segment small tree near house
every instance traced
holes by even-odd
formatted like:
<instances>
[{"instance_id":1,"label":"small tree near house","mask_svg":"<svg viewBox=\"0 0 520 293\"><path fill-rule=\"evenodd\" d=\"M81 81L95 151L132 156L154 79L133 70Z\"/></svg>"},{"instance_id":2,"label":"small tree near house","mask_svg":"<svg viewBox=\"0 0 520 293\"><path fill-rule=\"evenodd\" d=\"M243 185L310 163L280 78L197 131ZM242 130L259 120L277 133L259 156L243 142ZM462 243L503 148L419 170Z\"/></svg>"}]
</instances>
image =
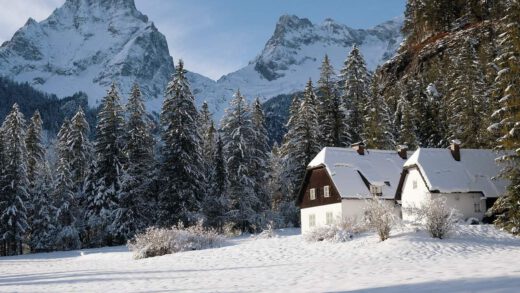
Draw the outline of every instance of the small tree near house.
<instances>
[{"instance_id":1,"label":"small tree near house","mask_svg":"<svg viewBox=\"0 0 520 293\"><path fill-rule=\"evenodd\" d=\"M367 200L367 205L365 209L366 215L367 226L372 229L376 231L381 241L384 241L390 237L390 232L392 228L396 221L396 217L394 211L394 205L392 202L374 197L371 199Z\"/></svg>"}]
</instances>

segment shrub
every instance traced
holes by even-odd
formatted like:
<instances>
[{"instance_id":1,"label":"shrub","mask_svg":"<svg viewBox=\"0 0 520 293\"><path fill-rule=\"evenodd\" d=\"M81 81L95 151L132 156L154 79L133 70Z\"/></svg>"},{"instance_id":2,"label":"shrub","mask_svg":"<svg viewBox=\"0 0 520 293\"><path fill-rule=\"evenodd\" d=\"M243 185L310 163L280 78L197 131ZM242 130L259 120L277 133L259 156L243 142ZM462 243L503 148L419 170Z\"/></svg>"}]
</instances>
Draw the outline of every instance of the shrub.
<instances>
[{"instance_id":1,"label":"shrub","mask_svg":"<svg viewBox=\"0 0 520 293\"><path fill-rule=\"evenodd\" d=\"M196 226L186 227L181 223L169 229L163 228L150 227L143 233L136 235L127 245L134 254L134 259L139 259L192 250L198 250L217 247L221 246L223 239L214 229L204 229L202 222L198 222Z\"/></svg>"},{"instance_id":2,"label":"shrub","mask_svg":"<svg viewBox=\"0 0 520 293\"><path fill-rule=\"evenodd\" d=\"M426 231L434 238L444 239L452 232L457 222L460 220L461 216L457 210L447 206L445 197L436 197L434 198L430 198L418 208L414 206L411 210L412 212L423 225Z\"/></svg>"},{"instance_id":3,"label":"shrub","mask_svg":"<svg viewBox=\"0 0 520 293\"><path fill-rule=\"evenodd\" d=\"M366 227L361 223L350 218L346 218L346 219L339 221L333 225L327 226L317 227L313 229L304 235L304 239L309 242L314 242L327 240L333 242L344 242L348 241L352 239L354 235L365 231Z\"/></svg>"},{"instance_id":4,"label":"shrub","mask_svg":"<svg viewBox=\"0 0 520 293\"><path fill-rule=\"evenodd\" d=\"M396 217L394 211L394 204L386 200L379 199L374 197L373 199L367 200L367 205L365 210L367 226L370 228L374 229L377 233L381 241L384 241L390 237L390 232L396 220Z\"/></svg>"},{"instance_id":5,"label":"shrub","mask_svg":"<svg viewBox=\"0 0 520 293\"><path fill-rule=\"evenodd\" d=\"M260 233L256 236L256 239L266 239L278 237L274 229L274 225L272 222L266 225L268 226Z\"/></svg>"}]
</instances>

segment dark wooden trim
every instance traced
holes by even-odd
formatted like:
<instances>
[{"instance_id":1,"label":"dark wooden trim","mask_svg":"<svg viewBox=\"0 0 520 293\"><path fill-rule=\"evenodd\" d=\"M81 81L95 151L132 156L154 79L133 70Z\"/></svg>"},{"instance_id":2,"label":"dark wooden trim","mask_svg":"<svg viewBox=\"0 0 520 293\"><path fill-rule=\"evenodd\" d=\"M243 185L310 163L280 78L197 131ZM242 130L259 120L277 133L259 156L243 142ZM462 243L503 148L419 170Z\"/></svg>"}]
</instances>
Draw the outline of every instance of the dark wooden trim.
<instances>
[{"instance_id":1,"label":"dark wooden trim","mask_svg":"<svg viewBox=\"0 0 520 293\"><path fill-rule=\"evenodd\" d=\"M297 203L300 208L306 208L326 205L328 204L341 203L341 196L330 175L327 169L324 165L321 165L307 170L302 186L300 189L299 195ZM316 188L316 199L312 200L310 198L310 188ZM329 186L329 197L324 197L324 186Z\"/></svg>"}]
</instances>

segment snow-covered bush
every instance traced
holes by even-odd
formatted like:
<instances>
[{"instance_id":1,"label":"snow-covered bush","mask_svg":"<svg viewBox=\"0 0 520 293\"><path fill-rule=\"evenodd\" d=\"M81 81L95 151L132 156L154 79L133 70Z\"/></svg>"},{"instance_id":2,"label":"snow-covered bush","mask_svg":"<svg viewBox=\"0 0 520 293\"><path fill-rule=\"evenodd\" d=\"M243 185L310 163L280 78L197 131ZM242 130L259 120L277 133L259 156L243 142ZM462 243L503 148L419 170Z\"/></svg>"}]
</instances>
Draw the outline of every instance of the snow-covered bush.
<instances>
[{"instance_id":1,"label":"snow-covered bush","mask_svg":"<svg viewBox=\"0 0 520 293\"><path fill-rule=\"evenodd\" d=\"M393 202L376 198L374 197L373 199L367 200L366 205L365 211L367 226L372 229L376 231L381 241L384 241L390 237L390 232L396 220L396 217L394 212L395 208Z\"/></svg>"},{"instance_id":2,"label":"snow-covered bush","mask_svg":"<svg viewBox=\"0 0 520 293\"><path fill-rule=\"evenodd\" d=\"M143 233L136 235L127 245L134 254L134 259L139 259L192 250L197 250L218 247L222 244L224 238L212 229L207 229L203 227L202 222L199 222L196 226L186 227L181 223L168 229L164 228L160 228L150 227Z\"/></svg>"},{"instance_id":3,"label":"snow-covered bush","mask_svg":"<svg viewBox=\"0 0 520 293\"><path fill-rule=\"evenodd\" d=\"M277 237L277 235L274 228L274 224L272 223L268 223L266 229L265 229L260 233L256 236L256 239L266 239L273 238Z\"/></svg>"},{"instance_id":4,"label":"snow-covered bush","mask_svg":"<svg viewBox=\"0 0 520 293\"><path fill-rule=\"evenodd\" d=\"M452 232L457 222L460 220L461 216L459 212L455 209L450 207L446 204L446 197L434 197L430 198L419 207L412 207L410 210L416 217L419 222L423 225L425 230L434 238L444 239Z\"/></svg>"},{"instance_id":5,"label":"snow-covered bush","mask_svg":"<svg viewBox=\"0 0 520 293\"><path fill-rule=\"evenodd\" d=\"M357 234L366 231L366 226L362 223L349 218L347 218L333 224L333 225L317 227L304 234L304 239L309 242L325 241L338 242L345 242L351 240L355 234Z\"/></svg>"}]
</instances>

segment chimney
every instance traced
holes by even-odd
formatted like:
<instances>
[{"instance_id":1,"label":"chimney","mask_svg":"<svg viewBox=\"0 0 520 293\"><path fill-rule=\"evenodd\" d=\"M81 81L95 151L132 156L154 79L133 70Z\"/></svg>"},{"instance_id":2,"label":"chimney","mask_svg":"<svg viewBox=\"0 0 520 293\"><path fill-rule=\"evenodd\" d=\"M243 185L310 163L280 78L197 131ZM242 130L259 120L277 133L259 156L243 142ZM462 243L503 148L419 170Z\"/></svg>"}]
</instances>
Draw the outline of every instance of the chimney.
<instances>
[{"instance_id":1,"label":"chimney","mask_svg":"<svg viewBox=\"0 0 520 293\"><path fill-rule=\"evenodd\" d=\"M450 150L453 157L456 161L460 161L461 160L460 151L460 144L461 144L460 140L456 139L455 139L451 141Z\"/></svg>"},{"instance_id":2,"label":"chimney","mask_svg":"<svg viewBox=\"0 0 520 293\"><path fill-rule=\"evenodd\" d=\"M359 143L355 143L350 146L355 150L356 150L359 155L364 155L365 151L365 144L362 142L357 142Z\"/></svg>"},{"instance_id":3,"label":"chimney","mask_svg":"<svg viewBox=\"0 0 520 293\"><path fill-rule=\"evenodd\" d=\"M398 154L401 158L405 160L407 159L407 155L408 147L407 145L398 145L397 150Z\"/></svg>"}]
</instances>

